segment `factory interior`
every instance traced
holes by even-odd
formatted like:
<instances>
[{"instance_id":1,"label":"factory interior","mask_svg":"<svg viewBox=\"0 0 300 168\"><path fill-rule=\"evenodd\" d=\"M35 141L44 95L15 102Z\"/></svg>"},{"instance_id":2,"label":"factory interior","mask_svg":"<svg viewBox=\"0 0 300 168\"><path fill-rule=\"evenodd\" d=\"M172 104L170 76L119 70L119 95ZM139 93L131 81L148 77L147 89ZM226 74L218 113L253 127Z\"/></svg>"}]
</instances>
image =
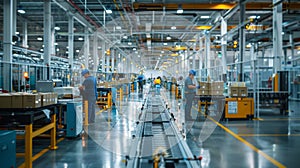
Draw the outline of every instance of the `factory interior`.
<instances>
[{"instance_id":1,"label":"factory interior","mask_svg":"<svg viewBox=\"0 0 300 168\"><path fill-rule=\"evenodd\" d=\"M297 168L300 164L300 102L300 0L124 0L0 0L0 168L213 168Z\"/></svg>"}]
</instances>

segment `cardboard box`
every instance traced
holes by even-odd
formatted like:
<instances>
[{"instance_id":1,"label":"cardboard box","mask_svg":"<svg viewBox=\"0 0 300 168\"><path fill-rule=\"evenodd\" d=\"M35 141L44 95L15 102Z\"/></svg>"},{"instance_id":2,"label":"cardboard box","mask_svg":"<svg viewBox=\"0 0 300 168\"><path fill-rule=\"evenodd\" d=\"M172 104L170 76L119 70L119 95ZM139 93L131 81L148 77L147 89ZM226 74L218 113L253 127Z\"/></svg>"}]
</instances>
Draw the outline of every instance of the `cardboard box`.
<instances>
[{"instance_id":1,"label":"cardboard box","mask_svg":"<svg viewBox=\"0 0 300 168\"><path fill-rule=\"evenodd\" d=\"M247 87L239 87L239 97L248 97Z\"/></svg>"},{"instance_id":2,"label":"cardboard box","mask_svg":"<svg viewBox=\"0 0 300 168\"><path fill-rule=\"evenodd\" d=\"M37 94L24 94L23 97L23 108L37 108L41 107L41 95Z\"/></svg>"},{"instance_id":3,"label":"cardboard box","mask_svg":"<svg viewBox=\"0 0 300 168\"><path fill-rule=\"evenodd\" d=\"M23 108L23 94L19 93L13 93L11 94L12 102L12 108Z\"/></svg>"},{"instance_id":4,"label":"cardboard box","mask_svg":"<svg viewBox=\"0 0 300 168\"><path fill-rule=\"evenodd\" d=\"M230 86L229 91L230 98L231 97L238 97L239 95L239 87L234 86Z\"/></svg>"},{"instance_id":5,"label":"cardboard box","mask_svg":"<svg viewBox=\"0 0 300 168\"><path fill-rule=\"evenodd\" d=\"M50 104L51 93L39 93L39 94L41 97L41 106L46 106Z\"/></svg>"},{"instance_id":6,"label":"cardboard box","mask_svg":"<svg viewBox=\"0 0 300 168\"><path fill-rule=\"evenodd\" d=\"M223 90L210 90L210 95L218 96L219 95L223 95Z\"/></svg>"},{"instance_id":7,"label":"cardboard box","mask_svg":"<svg viewBox=\"0 0 300 168\"><path fill-rule=\"evenodd\" d=\"M198 95L204 96L205 95L209 95L209 91L205 89L198 89L196 93Z\"/></svg>"},{"instance_id":8,"label":"cardboard box","mask_svg":"<svg viewBox=\"0 0 300 168\"><path fill-rule=\"evenodd\" d=\"M57 104L58 96L58 94L54 92L53 92L51 93L50 93L49 97L49 101L48 105Z\"/></svg>"},{"instance_id":9,"label":"cardboard box","mask_svg":"<svg viewBox=\"0 0 300 168\"><path fill-rule=\"evenodd\" d=\"M200 89L207 90L209 90L209 83L207 82L201 82L201 81L197 83L200 85Z\"/></svg>"},{"instance_id":10,"label":"cardboard box","mask_svg":"<svg viewBox=\"0 0 300 168\"><path fill-rule=\"evenodd\" d=\"M222 81L215 81L217 82L213 82L209 85L211 85L210 88L212 90L224 90L224 82Z\"/></svg>"},{"instance_id":11,"label":"cardboard box","mask_svg":"<svg viewBox=\"0 0 300 168\"><path fill-rule=\"evenodd\" d=\"M12 106L12 102L11 95L9 94L0 94L0 108L11 108Z\"/></svg>"}]
</instances>

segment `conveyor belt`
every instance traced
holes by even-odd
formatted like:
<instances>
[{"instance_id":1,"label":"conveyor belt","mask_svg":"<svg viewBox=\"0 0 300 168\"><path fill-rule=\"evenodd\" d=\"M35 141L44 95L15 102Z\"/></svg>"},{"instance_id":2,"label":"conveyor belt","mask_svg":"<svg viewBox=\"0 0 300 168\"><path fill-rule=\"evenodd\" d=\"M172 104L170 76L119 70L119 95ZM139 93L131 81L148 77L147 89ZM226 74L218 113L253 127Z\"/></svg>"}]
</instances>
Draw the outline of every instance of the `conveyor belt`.
<instances>
[{"instance_id":1,"label":"conveyor belt","mask_svg":"<svg viewBox=\"0 0 300 168\"><path fill-rule=\"evenodd\" d=\"M179 131L177 127L175 126L174 121L162 100L160 95L151 96L146 97L143 107L146 107L142 112L139 123L137 127L136 134L133 139L132 145L133 143L132 149L128 158L127 167L134 168L150 168L163 167L178 168L182 167L186 168L193 167L201 167L199 160L193 156L191 152Z\"/></svg>"}]
</instances>

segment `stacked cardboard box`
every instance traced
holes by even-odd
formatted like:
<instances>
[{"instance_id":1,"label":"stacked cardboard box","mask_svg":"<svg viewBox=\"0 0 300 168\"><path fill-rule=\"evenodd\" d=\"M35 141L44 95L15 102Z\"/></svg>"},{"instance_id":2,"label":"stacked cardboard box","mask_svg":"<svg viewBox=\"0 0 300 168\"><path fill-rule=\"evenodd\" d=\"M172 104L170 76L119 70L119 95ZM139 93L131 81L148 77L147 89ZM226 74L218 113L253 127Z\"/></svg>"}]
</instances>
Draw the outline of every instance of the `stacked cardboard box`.
<instances>
[{"instance_id":1,"label":"stacked cardboard box","mask_svg":"<svg viewBox=\"0 0 300 168\"><path fill-rule=\"evenodd\" d=\"M24 94L23 97L23 108L36 108L41 107L41 95L37 94Z\"/></svg>"},{"instance_id":2,"label":"stacked cardboard box","mask_svg":"<svg viewBox=\"0 0 300 168\"><path fill-rule=\"evenodd\" d=\"M198 83L200 87L200 89L198 89L196 94L199 95L209 95L209 86L210 86L208 82L205 82L199 81L199 83Z\"/></svg>"},{"instance_id":3,"label":"stacked cardboard box","mask_svg":"<svg viewBox=\"0 0 300 168\"><path fill-rule=\"evenodd\" d=\"M214 81L216 82L211 82L210 85L210 95L223 95L224 89L224 82L222 81Z\"/></svg>"},{"instance_id":4,"label":"stacked cardboard box","mask_svg":"<svg viewBox=\"0 0 300 168\"><path fill-rule=\"evenodd\" d=\"M34 94L25 93L19 92L21 93L16 93L0 94L0 108L38 108L38 107L50 105L58 103L57 102L57 93L50 92L46 93L42 93Z\"/></svg>"},{"instance_id":5,"label":"stacked cardboard box","mask_svg":"<svg viewBox=\"0 0 300 168\"><path fill-rule=\"evenodd\" d=\"M217 81L213 82L199 82L200 87L201 88L197 90L197 95L223 95L224 89L224 82L220 81Z\"/></svg>"},{"instance_id":6,"label":"stacked cardboard box","mask_svg":"<svg viewBox=\"0 0 300 168\"><path fill-rule=\"evenodd\" d=\"M11 95L9 94L0 94L0 108L11 108L12 102Z\"/></svg>"},{"instance_id":7,"label":"stacked cardboard box","mask_svg":"<svg viewBox=\"0 0 300 168\"><path fill-rule=\"evenodd\" d=\"M11 93L12 104L12 108L23 108L23 93Z\"/></svg>"},{"instance_id":8,"label":"stacked cardboard box","mask_svg":"<svg viewBox=\"0 0 300 168\"><path fill-rule=\"evenodd\" d=\"M232 97L248 97L248 92L247 88L245 84L245 82L233 82L229 84L229 96Z\"/></svg>"}]
</instances>

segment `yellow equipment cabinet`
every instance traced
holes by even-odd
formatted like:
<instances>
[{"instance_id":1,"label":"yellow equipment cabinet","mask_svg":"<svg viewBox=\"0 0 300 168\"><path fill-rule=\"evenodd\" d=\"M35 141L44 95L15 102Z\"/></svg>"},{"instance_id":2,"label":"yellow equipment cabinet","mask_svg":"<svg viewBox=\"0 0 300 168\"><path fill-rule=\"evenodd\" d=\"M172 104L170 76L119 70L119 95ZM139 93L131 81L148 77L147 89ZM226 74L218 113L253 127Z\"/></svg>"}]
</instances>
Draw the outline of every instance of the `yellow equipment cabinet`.
<instances>
[{"instance_id":1,"label":"yellow equipment cabinet","mask_svg":"<svg viewBox=\"0 0 300 168\"><path fill-rule=\"evenodd\" d=\"M226 119L231 118L253 118L254 114L254 102L253 98L226 98L225 101L225 117Z\"/></svg>"}]
</instances>

